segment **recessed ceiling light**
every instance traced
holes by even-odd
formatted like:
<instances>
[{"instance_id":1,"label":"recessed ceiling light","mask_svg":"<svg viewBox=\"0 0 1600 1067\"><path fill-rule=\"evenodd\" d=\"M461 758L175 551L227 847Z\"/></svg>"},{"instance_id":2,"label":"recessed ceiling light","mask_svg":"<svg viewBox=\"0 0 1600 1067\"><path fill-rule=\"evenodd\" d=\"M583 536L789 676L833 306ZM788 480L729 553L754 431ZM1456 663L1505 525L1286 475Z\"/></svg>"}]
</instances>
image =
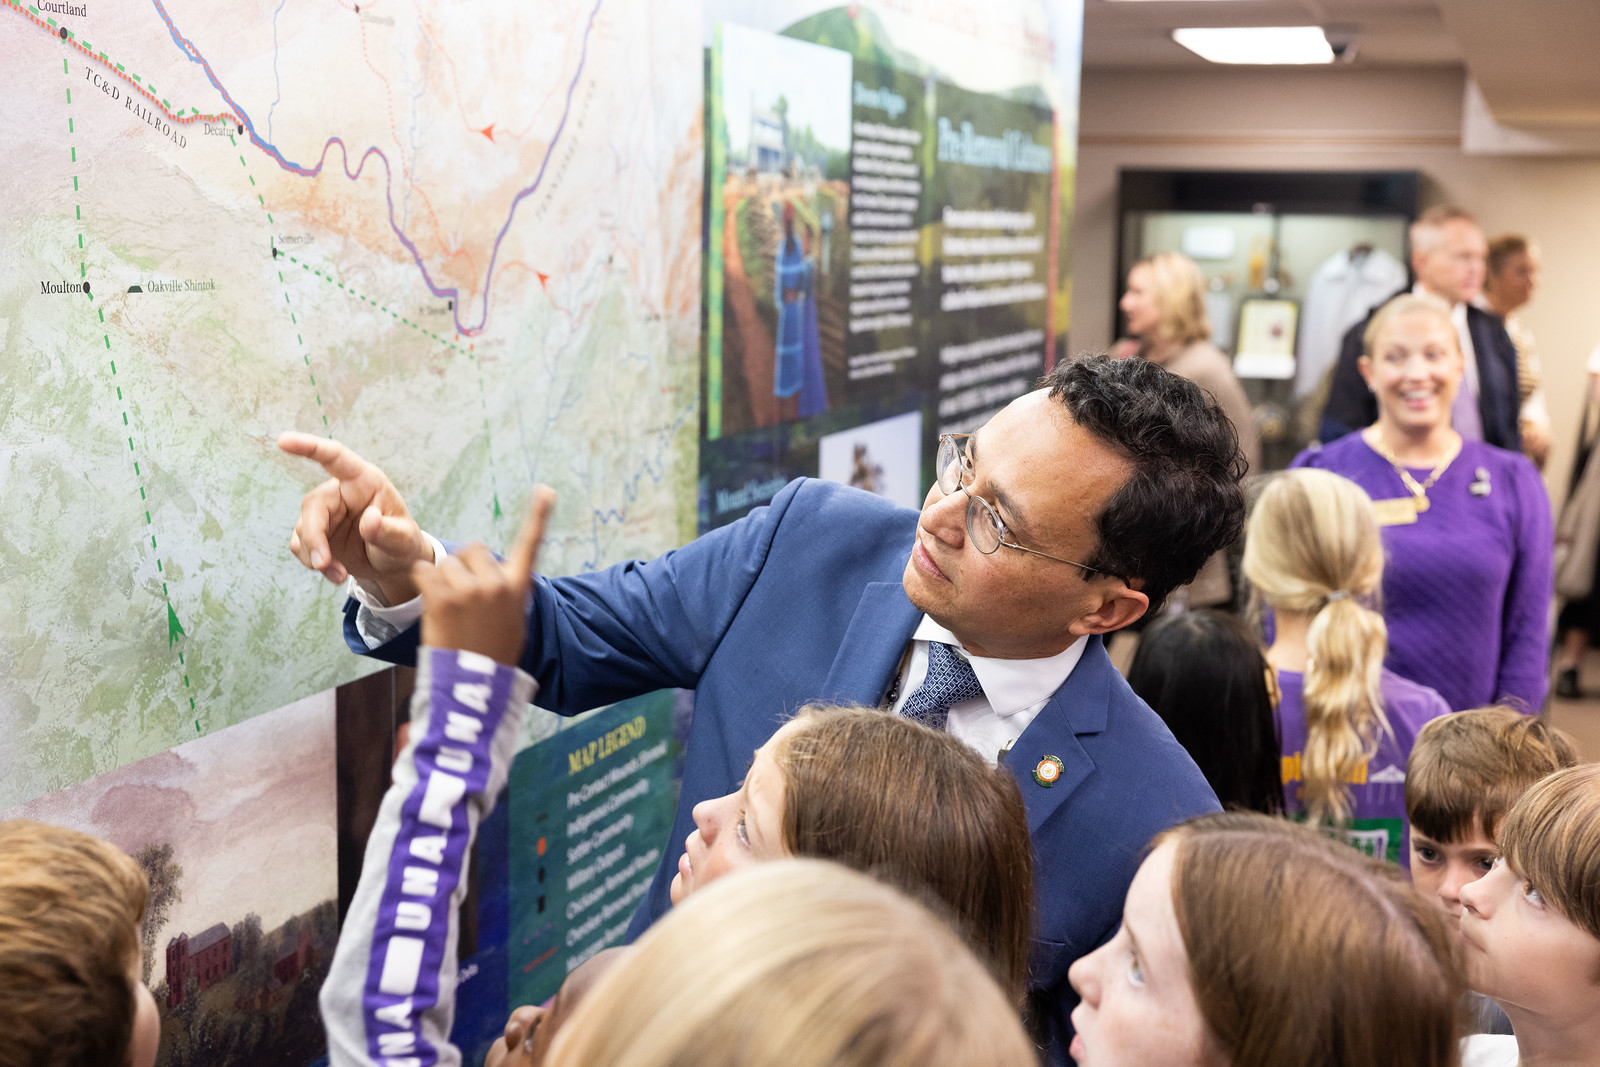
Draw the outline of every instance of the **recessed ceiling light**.
<instances>
[{"instance_id":1,"label":"recessed ceiling light","mask_svg":"<svg viewBox=\"0 0 1600 1067\"><path fill-rule=\"evenodd\" d=\"M1172 31L1173 40L1211 62L1229 64L1310 64L1334 62L1335 56L1321 27L1315 26L1279 27L1183 28Z\"/></svg>"}]
</instances>

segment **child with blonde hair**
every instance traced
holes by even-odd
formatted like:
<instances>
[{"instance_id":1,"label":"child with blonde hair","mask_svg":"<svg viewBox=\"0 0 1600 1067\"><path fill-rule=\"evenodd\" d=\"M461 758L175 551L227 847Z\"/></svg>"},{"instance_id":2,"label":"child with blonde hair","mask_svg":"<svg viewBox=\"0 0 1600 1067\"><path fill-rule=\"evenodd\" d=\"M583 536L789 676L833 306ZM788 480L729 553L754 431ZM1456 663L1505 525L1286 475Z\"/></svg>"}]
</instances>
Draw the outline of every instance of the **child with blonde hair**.
<instances>
[{"instance_id":1,"label":"child with blonde hair","mask_svg":"<svg viewBox=\"0 0 1600 1067\"><path fill-rule=\"evenodd\" d=\"M1373 505L1361 487L1338 475L1315 469L1297 469L1276 474L1262 489L1248 523L1242 568L1260 605L1271 609L1275 635L1266 656L1278 675L1285 803L1290 814L1303 814L1312 822L1340 827L1347 838L1380 859L1406 864L1402 846L1405 817L1404 788L1406 759L1420 727L1450 709L1436 692L1384 669L1388 633L1382 616L1373 606L1382 579L1384 556Z\"/></svg>"},{"instance_id":2,"label":"child with blonde hair","mask_svg":"<svg viewBox=\"0 0 1600 1067\"><path fill-rule=\"evenodd\" d=\"M628 1064L632 1067L761 1067L1021 1067L1038 1059L1010 999L962 939L927 909L878 880L826 860L781 859L735 872L689 897L643 935L628 958L603 977L558 1034L545 1062L551 1067Z\"/></svg>"}]
</instances>

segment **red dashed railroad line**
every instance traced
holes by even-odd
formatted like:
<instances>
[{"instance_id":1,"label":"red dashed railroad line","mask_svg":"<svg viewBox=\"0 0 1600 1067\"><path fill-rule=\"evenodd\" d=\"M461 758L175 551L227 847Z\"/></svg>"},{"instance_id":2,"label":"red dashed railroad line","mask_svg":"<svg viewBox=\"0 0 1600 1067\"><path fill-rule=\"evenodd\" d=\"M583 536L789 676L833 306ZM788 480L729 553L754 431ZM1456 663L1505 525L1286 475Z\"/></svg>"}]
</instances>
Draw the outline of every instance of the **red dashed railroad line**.
<instances>
[{"instance_id":1,"label":"red dashed railroad line","mask_svg":"<svg viewBox=\"0 0 1600 1067\"><path fill-rule=\"evenodd\" d=\"M238 124L238 118L230 113L201 113L194 109L179 109L174 113L169 102L157 95L153 87L147 85L139 75L129 73L122 64L117 63L103 52L97 51L69 28L61 25L35 7L16 0L0 0L0 9L10 10L33 23L41 30L56 38L121 81L132 91L145 99L174 123L189 124L200 122Z\"/></svg>"}]
</instances>

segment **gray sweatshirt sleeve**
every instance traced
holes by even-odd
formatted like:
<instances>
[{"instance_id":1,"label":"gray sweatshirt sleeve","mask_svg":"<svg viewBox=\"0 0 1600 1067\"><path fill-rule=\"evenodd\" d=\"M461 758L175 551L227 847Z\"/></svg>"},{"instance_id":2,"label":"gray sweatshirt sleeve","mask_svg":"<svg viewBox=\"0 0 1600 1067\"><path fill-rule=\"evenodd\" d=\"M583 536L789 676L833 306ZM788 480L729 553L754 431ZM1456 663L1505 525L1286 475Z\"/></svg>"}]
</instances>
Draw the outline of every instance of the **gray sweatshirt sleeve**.
<instances>
[{"instance_id":1,"label":"gray sweatshirt sleeve","mask_svg":"<svg viewBox=\"0 0 1600 1067\"><path fill-rule=\"evenodd\" d=\"M476 653L425 647L419 651L417 685L411 709L411 740L398 759L365 853L362 871L320 999L331 1065L344 1067L458 1067L462 1056L449 1041L457 980L458 909L467 892L467 871L474 835L507 780L520 722L536 688L531 676Z\"/></svg>"}]
</instances>

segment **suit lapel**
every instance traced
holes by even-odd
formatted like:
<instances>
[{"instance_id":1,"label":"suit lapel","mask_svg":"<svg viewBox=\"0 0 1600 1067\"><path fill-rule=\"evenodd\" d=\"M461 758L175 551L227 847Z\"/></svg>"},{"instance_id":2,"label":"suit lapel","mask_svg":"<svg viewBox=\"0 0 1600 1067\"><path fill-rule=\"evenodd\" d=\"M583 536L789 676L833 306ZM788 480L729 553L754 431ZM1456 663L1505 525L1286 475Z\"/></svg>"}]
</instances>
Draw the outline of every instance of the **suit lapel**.
<instances>
[{"instance_id":1,"label":"suit lapel","mask_svg":"<svg viewBox=\"0 0 1600 1067\"><path fill-rule=\"evenodd\" d=\"M868 583L861 597L818 698L824 701L874 706L881 702L922 615L909 601L900 582Z\"/></svg>"},{"instance_id":2,"label":"suit lapel","mask_svg":"<svg viewBox=\"0 0 1600 1067\"><path fill-rule=\"evenodd\" d=\"M1467 313L1469 334L1472 340L1478 375L1478 403L1486 440L1511 448L1505 437L1507 429L1502 413L1502 398L1514 391L1515 366L1507 367L1490 316L1480 309L1469 305Z\"/></svg>"},{"instance_id":3,"label":"suit lapel","mask_svg":"<svg viewBox=\"0 0 1600 1067\"><path fill-rule=\"evenodd\" d=\"M1114 671L1100 636L1091 636L1080 661L1059 690L1018 739L1002 762L1017 780L1023 796L1030 833L1035 833L1096 767L1076 735L1100 732L1105 727L1110 697L1111 675ZM1047 786L1035 772L1051 757L1060 762L1059 775Z\"/></svg>"}]
</instances>

